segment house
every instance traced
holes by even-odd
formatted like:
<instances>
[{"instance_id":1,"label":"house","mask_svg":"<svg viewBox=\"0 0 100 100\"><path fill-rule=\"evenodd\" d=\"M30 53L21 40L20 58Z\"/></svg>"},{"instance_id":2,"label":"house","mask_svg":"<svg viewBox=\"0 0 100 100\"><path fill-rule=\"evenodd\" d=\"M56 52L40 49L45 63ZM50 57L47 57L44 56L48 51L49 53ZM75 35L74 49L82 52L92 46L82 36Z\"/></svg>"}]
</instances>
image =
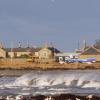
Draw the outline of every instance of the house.
<instances>
[{"instance_id":1,"label":"house","mask_svg":"<svg viewBox=\"0 0 100 100\"><path fill-rule=\"evenodd\" d=\"M6 58L6 53L7 55L5 48L4 48L2 43L0 41L0 58Z\"/></svg>"},{"instance_id":2,"label":"house","mask_svg":"<svg viewBox=\"0 0 100 100\"><path fill-rule=\"evenodd\" d=\"M100 49L97 49L97 48L93 46L88 46L90 47L86 47L79 57L79 58L83 58L81 59L86 58L96 58L97 61L100 61Z\"/></svg>"},{"instance_id":3,"label":"house","mask_svg":"<svg viewBox=\"0 0 100 100\"><path fill-rule=\"evenodd\" d=\"M7 57L20 58L18 57L22 58L30 56L28 55L33 55L34 53L35 52L40 49L36 48L27 47L25 48L19 47L17 48L5 48L5 49L7 53Z\"/></svg>"},{"instance_id":4,"label":"house","mask_svg":"<svg viewBox=\"0 0 100 100\"><path fill-rule=\"evenodd\" d=\"M44 62L47 61L54 60L55 53L56 54L60 52L58 49L57 49L53 47L48 47L50 46L46 45L40 48L26 47L25 48L20 46L17 48L5 48L1 47L0 50L0 57L5 58L30 58L28 57L32 58L32 61L37 61L38 59L39 62L44 61Z\"/></svg>"},{"instance_id":5,"label":"house","mask_svg":"<svg viewBox=\"0 0 100 100\"><path fill-rule=\"evenodd\" d=\"M5 49L4 48L0 48L0 58L6 58L6 54L7 54Z\"/></svg>"},{"instance_id":6,"label":"house","mask_svg":"<svg viewBox=\"0 0 100 100\"><path fill-rule=\"evenodd\" d=\"M41 49L38 53L39 59L50 59L54 58L54 56L55 54L61 52L55 48L51 47L45 47Z\"/></svg>"},{"instance_id":7,"label":"house","mask_svg":"<svg viewBox=\"0 0 100 100\"><path fill-rule=\"evenodd\" d=\"M48 47L50 46L46 45L44 46L37 52L35 52L35 57L38 58L38 62L51 62L55 60L55 54L59 53L61 52L57 49L53 47Z\"/></svg>"}]
</instances>

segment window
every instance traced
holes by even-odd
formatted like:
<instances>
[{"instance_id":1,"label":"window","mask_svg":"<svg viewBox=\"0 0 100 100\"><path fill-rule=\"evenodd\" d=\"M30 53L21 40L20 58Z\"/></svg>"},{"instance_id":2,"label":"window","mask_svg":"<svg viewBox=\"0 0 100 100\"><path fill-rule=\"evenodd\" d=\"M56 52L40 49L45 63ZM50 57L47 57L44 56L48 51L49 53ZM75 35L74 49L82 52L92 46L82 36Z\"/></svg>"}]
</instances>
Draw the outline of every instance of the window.
<instances>
[{"instance_id":1,"label":"window","mask_svg":"<svg viewBox=\"0 0 100 100\"><path fill-rule=\"evenodd\" d=\"M44 57L46 57L46 53L44 53Z\"/></svg>"}]
</instances>

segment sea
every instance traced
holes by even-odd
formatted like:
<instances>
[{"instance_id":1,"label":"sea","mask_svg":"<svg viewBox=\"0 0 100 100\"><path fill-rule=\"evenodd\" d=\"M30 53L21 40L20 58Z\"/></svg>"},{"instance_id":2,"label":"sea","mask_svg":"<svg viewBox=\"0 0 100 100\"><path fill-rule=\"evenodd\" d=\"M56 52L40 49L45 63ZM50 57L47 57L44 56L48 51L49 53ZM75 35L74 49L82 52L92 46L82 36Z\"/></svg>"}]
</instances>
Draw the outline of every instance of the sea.
<instances>
[{"instance_id":1,"label":"sea","mask_svg":"<svg viewBox=\"0 0 100 100\"><path fill-rule=\"evenodd\" d=\"M92 94L93 95L100 96L100 70L48 70L44 71L38 70L33 70L27 71L23 73L23 70L21 75L19 73L17 69L16 73L18 73L18 75L10 75L12 76L5 74L7 75L2 75L0 78L0 96L15 95L25 95L23 96L32 95L34 96L39 95L50 95L67 94L86 95ZM11 74L12 72L13 74L13 70L9 70ZM21 71L19 72L21 73Z\"/></svg>"}]
</instances>

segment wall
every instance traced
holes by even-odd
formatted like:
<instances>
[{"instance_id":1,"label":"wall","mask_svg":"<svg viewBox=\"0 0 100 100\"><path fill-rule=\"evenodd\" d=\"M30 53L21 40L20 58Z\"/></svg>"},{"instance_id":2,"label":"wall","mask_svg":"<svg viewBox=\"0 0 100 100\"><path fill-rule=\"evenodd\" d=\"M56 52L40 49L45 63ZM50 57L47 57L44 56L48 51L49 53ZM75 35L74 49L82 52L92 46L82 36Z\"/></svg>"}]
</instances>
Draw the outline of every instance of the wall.
<instances>
[{"instance_id":1,"label":"wall","mask_svg":"<svg viewBox=\"0 0 100 100\"><path fill-rule=\"evenodd\" d=\"M8 52L8 56L11 57L20 57L22 55L29 55L31 53L29 52Z\"/></svg>"},{"instance_id":2,"label":"wall","mask_svg":"<svg viewBox=\"0 0 100 100\"><path fill-rule=\"evenodd\" d=\"M0 49L0 57L6 58L6 51L1 48Z\"/></svg>"},{"instance_id":3,"label":"wall","mask_svg":"<svg viewBox=\"0 0 100 100\"><path fill-rule=\"evenodd\" d=\"M96 58L97 61L100 61L100 55L81 55L78 57L82 59L91 58Z\"/></svg>"},{"instance_id":4,"label":"wall","mask_svg":"<svg viewBox=\"0 0 100 100\"><path fill-rule=\"evenodd\" d=\"M39 53L39 59L48 59L52 58L52 53L49 49L45 48L41 49L38 53Z\"/></svg>"}]
</instances>

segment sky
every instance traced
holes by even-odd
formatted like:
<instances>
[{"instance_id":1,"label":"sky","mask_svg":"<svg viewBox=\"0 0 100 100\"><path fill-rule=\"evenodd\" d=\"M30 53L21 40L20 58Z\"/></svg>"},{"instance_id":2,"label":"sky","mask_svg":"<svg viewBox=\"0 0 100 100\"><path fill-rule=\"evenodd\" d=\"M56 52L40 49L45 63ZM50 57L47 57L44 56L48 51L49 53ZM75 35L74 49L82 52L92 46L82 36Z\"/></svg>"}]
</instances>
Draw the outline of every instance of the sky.
<instances>
[{"instance_id":1,"label":"sky","mask_svg":"<svg viewBox=\"0 0 100 100\"><path fill-rule=\"evenodd\" d=\"M46 43L51 44L60 50L65 52L69 51L73 51L79 47L82 47L83 40L87 40L86 41L88 45L92 45L96 41L94 40L100 39L100 0L0 0L0 42L6 47L10 47L12 42L14 46L18 46L18 42L21 42L22 46L27 46L27 42L28 43L32 46L37 47L42 46Z\"/></svg>"}]
</instances>

